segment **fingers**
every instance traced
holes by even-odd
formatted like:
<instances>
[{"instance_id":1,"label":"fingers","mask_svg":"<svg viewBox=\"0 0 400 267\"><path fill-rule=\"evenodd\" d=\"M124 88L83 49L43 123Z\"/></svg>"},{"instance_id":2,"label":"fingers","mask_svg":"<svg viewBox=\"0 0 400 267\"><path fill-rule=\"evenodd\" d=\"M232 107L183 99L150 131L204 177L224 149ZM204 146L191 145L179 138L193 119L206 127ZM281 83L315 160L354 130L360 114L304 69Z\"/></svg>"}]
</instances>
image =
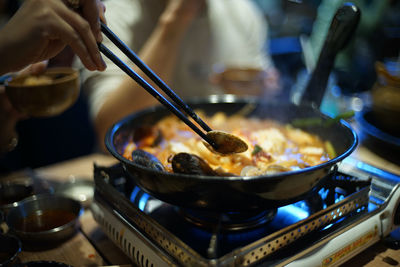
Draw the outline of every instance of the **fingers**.
<instances>
[{"instance_id":1,"label":"fingers","mask_svg":"<svg viewBox=\"0 0 400 267\"><path fill-rule=\"evenodd\" d=\"M101 13L100 11L100 20L105 24L107 24L106 17L105 18L106 7L101 1L100 3L102 6L103 8Z\"/></svg>"},{"instance_id":2,"label":"fingers","mask_svg":"<svg viewBox=\"0 0 400 267\"><path fill-rule=\"evenodd\" d=\"M93 35L91 31L91 27L89 23L78 14L68 9L65 9L60 11L63 19L65 19L66 24L69 24L65 31L71 35L65 36L60 36L61 39L65 39L67 42L82 61L82 62L89 70L93 70L93 62L96 69L101 71L105 69L106 66L102 58L98 49L96 40ZM98 24L99 30L100 32L100 25Z\"/></svg>"},{"instance_id":3,"label":"fingers","mask_svg":"<svg viewBox=\"0 0 400 267\"><path fill-rule=\"evenodd\" d=\"M52 38L58 39L67 44L71 47L74 52L80 59L86 68L92 71L98 69L96 64L89 52L86 45L80 35L70 23L60 17L52 21L48 25L51 35L55 37Z\"/></svg>"},{"instance_id":4,"label":"fingers","mask_svg":"<svg viewBox=\"0 0 400 267\"><path fill-rule=\"evenodd\" d=\"M47 68L48 62L48 60L44 60L46 61L39 62L31 65L29 69L30 73L36 75L43 73Z\"/></svg>"},{"instance_id":5,"label":"fingers","mask_svg":"<svg viewBox=\"0 0 400 267\"><path fill-rule=\"evenodd\" d=\"M38 75L42 73L46 70L48 64L48 60L45 60L43 61L29 65L18 72L19 75L30 75L28 74Z\"/></svg>"},{"instance_id":6,"label":"fingers","mask_svg":"<svg viewBox=\"0 0 400 267\"><path fill-rule=\"evenodd\" d=\"M100 43L102 40L102 36L100 28L100 19L102 18L104 19L105 6L104 5L100 0L81 0L81 7L82 15L88 22L90 26L94 36L96 38L96 42Z\"/></svg>"}]
</instances>

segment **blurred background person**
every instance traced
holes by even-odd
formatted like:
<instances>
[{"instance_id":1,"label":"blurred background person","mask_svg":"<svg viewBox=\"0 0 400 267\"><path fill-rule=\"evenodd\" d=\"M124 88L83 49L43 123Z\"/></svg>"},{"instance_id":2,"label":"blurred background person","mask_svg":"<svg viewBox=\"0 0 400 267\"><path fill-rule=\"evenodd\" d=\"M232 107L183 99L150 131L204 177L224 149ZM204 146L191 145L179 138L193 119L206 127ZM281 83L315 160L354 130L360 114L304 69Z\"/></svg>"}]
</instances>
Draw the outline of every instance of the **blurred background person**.
<instances>
[{"instance_id":1,"label":"blurred background person","mask_svg":"<svg viewBox=\"0 0 400 267\"><path fill-rule=\"evenodd\" d=\"M105 0L108 9L106 13L110 28L182 97L186 99L196 96L203 96L216 93L225 93L221 85L210 78L221 73L227 69L261 69L268 73L264 97L276 101L288 101L292 100L281 91L289 94L301 84L299 72L306 72L307 60L303 60L305 52L299 42L300 36L304 35L314 39L317 35L319 21L325 20L325 33L331 21L319 12L323 5L340 5L337 1L306 0L301 1L281 0L220 0L216 1L192 0ZM8 154L6 159L0 162L0 170L14 169L27 166L37 167L94 152L95 144L95 134L92 123L96 125L98 141L103 146L104 135L108 128L119 119L128 114L142 108L159 103L113 64L109 63L106 73L83 71L84 90L75 105L61 115L53 118L18 120L17 131L20 136L19 144L13 152ZM364 69L372 69L371 58L375 57L379 60L389 57L397 57L399 53L400 35L399 1L389 1L390 9L385 1L366 1L364 3L378 24L365 27L365 31L371 34L369 41L364 41L358 54L365 53L365 57L356 56L360 59L361 68L342 69L350 82L371 80L375 73L369 73ZM73 52L68 46L62 53L49 61L49 66L63 66L70 65ZM9 0L0 0L7 13L6 22L17 9L21 1ZM347 87L340 78L340 87L336 84L331 88L338 88L344 91L361 90L365 86ZM129 64L128 59L119 52L105 37L103 42ZM380 4L387 7L381 12L375 12L372 7ZM364 48L365 43L372 47L372 51ZM90 102L90 119L88 114L89 110L87 101ZM334 14L336 8L331 8L330 14ZM369 15L363 11L362 18ZM336 66L335 74L340 71ZM361 33L357 31L354 38ZM338 102L342 94L338 94Z\"/></svg>"},{"instance_id":2,"label":"blurred background person","mask_svg":"<svg viewBox=\"0 0 400 267\"><path fill-rule=\"evenodd\" d=\"M269 55L267 46L268 26L266 21L252 1L244 0L221 0L215 1L193 0L110 0L105 2L107 9L106 17L109 28L124 42L162 79L182 98L186 99L224 93L222 89L211 82L210 77L214 74L226 68L252 68L266 71L266 83L265 90L277 90L278 73ZM88 92L91 116L93 120L100 145L104 146L104 136L111 125L123 117L133 112L160 103L116 66L109 61L107 70L103 73L83 71L83 88ZM103 43L129 65L129 60L105 37Z\"/></svg>"}]
</instances>

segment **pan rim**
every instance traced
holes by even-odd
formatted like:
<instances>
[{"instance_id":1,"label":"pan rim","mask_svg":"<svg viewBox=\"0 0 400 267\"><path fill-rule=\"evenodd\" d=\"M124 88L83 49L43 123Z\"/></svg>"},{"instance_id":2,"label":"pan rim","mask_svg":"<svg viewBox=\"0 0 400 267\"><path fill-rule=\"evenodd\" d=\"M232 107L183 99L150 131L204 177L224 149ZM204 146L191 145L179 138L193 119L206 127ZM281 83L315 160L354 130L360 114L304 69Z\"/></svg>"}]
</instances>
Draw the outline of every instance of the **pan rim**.
<instances>
[{"instance_id":1,"label":"pan rim","mask_svg":"<svg viewBox=\"0 0 400 267\"><path fill-rule=\"evenodd\" d=\"M346 150L345 152L330 160L324 163L302 169L266 175L248 176L217 176L195 175L184 174L153 170L137 164L127 159L118 153L113 141L113 138L116 132L126 123L136 117L140 117L144 114L156 111L163 107L159 105L156 105L128 115L111 126L107 132L105 139L105 144L108 151L124 165L133 165L134 167L153 175L157 175L161 174L167 177L183 179L194 179L203 181L222 182L233 182L254 181L262 179L274 180L275 179L280 179L285 176L301 174L318 170L333 166L354 152L359 142L358 135L348 122L342 119L335 124L350 132L354 140L353 141ZM246 97L240 97L232 95L212 95L205 98L195 98L191 99L190 104L194 104L207 101L207 103L234 103L241 101L251 102L265 104L269 102L260 102L257 98L248 96ZM324 116L329 117L329 116L319 111L317 112ZM315 110L311 105L305 105L308 107ZM292 103L284 103L288 105L296 105Z\"/></svg>"}]
</instances>

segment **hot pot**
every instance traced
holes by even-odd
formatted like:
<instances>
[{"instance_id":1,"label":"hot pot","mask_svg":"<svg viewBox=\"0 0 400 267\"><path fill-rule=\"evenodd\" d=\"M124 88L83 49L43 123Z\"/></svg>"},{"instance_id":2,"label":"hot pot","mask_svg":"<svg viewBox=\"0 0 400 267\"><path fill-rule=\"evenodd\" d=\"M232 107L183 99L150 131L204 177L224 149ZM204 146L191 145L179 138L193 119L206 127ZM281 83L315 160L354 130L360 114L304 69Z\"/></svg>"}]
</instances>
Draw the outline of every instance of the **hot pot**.
<instances>
[{"instance_id":1,"label":"hot pot","mask_svg":"<svg viewBox=\"0 0 400 267\"><path fill-rule=\"evenodd\" d=\"M319 135L323 140L329 140L335 149L338 156L322 164L304 169L276 174L250 177L226 177L189 175L163 172L146 168L127 159L122 156L124 148L138 126L151 125L171 113L162 106L157 106L138 112L127 117L116 124L108 131L106 138L106 146L112 155L121 162L128 175L138 186L151 195L166 202L179 206L197 209L203 209L219 211L240 211L258 209L275 208L303 198L320 184L335 168L336 164L349 155L355 148L357 144L357 136L348 123L342 120L328 127L321 125L307 127L303 130ZM204 110L208 116L223 110L228 115L239 111L247 105L254 105L254 109L248 116L271 119L284 123L290 123L293 119L318 117L324 120L330 120L328 116L322 114L316 109L306 105L302 106L291 104L285 105L259 102L256 98L238 98L231 95L211 96L206 99L193 100L190 104L193 108Z\"/></svg>"},{"instance_id":2,"label":"hot pot","mask_svg":"<svg viewBox=\"0 0 400 267\"><path fill-rule=\"evenodd\" d=\"M130 115L113 125L106 134L105 143L109 152L121 162L129 178L143 190L158 199L177 206L190 209L220 212L251 212L259 210L272 209L294 202L307 196L317 189L336 168L338 163L353 152L356 147L358 140L355 132L348 123L342 120L334 123L327 128L324 124L304 127L305 131L316 134L326 141L330 141L337 153L336 157L322 164L303 169L275 174L247 177L222 177L180 174L164 172L147 168L130 161L122 156L125 145L130 141L135 130L141 126L152 125L162 118L171 114L167 109L161 106L156 106ZM246 115L264 119L272 119L284 124L291 122L295 119L310 118L318 118L324 121L332 119L321 113L319 108L330 71L336 54L347 42L355 29L360 17L359 9L351 4L345 4L336 13L315 69L312 75L301 104L262 102L259 98L243 97L236 97L232 95L213 96L203 99L192 99L186 103L194 109L202 109L208 116L222 111L228 115L238 112L248 105L252 106L252 112Z\"/></svg>"}]
</instances>

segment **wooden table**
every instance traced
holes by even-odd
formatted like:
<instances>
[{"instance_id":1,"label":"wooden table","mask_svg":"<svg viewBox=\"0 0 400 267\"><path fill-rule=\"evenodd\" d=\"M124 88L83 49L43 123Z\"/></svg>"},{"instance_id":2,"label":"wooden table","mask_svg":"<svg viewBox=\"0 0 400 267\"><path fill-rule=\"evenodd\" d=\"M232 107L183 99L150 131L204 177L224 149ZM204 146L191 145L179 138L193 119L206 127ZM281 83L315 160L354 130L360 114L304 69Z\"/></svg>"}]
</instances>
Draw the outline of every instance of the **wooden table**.
<instances>
[{"instance_id":1,"label":"wooden table","mask_svg":"<svg viewBox=\"0 0 400 267\"><path fill-rule=\"evenodd\" d=\"M22 262L41 260L48 260L62 262L75 266L108 266L112 265L123 266L121 265L132 266L131 261L123 253L102 231L93 218L90 211L86 211L81 218L81 229L74 237L57 247L48 250L37 252L33 252L23 251L19 257ZM48 166L35 170L36 174L52 182L60 182L64 181L71 175L84 179L93 180L93 162L104 166L108 166L117 162L113 157L101 154L93 154L87 156ZM389 258L400 263L400 252L385 247L382 243L378 243L345 264L347 266L394 266L387 263ZM365 147L359 147L352 155L368 163L400 175L400 167L397 165L377 156ZM14 173L10 176L17 177L25 174L21 172Z\"/></svg>"}]
</instances>

